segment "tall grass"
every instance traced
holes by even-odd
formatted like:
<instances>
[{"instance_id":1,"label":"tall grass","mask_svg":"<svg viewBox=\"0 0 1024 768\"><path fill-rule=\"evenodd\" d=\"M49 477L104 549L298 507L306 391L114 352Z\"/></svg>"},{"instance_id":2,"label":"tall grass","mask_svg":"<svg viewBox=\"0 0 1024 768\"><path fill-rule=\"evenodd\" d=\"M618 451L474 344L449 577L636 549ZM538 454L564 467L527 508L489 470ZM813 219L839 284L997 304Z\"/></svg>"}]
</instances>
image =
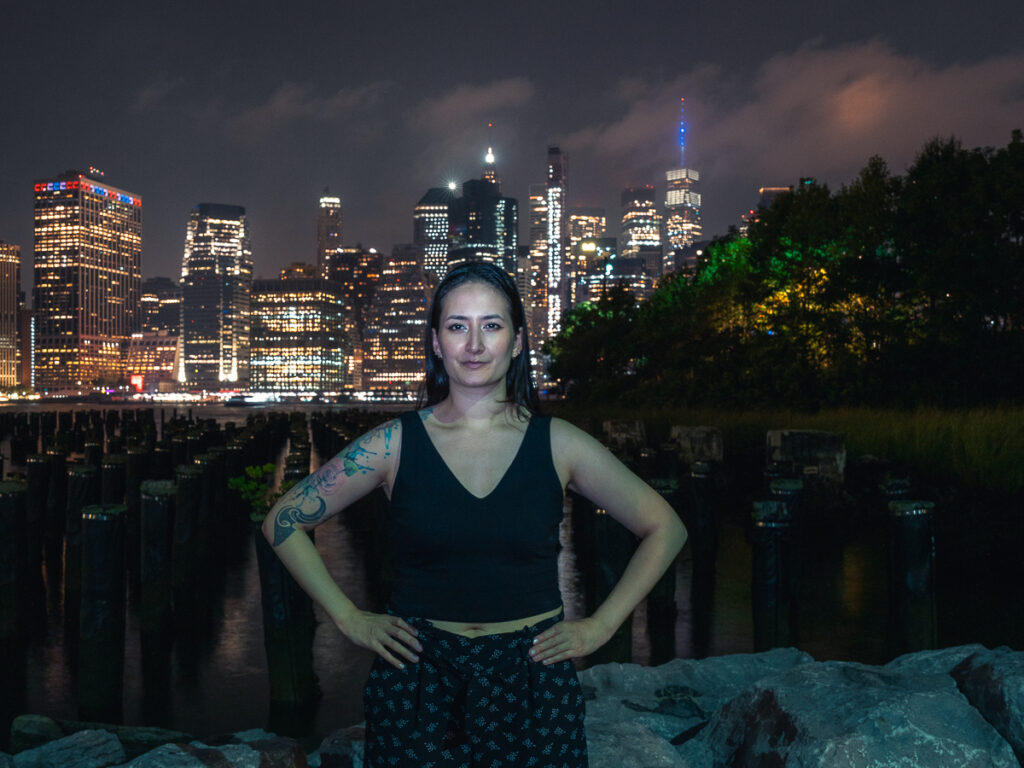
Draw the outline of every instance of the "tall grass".
<instances>
[{"instance_id":1,"label":"tall grass","mask_svg":"<svg viewBox=\"0 0 1024 768\"><path fill-rule=\"evenodd\" d=\"M1008 406L959 410L924 409L905 411L864 408L841 408L809 413L784 410L728 411L709 409L660 409L649 406L626 407L618 406L579 408L565 404L554 411L597 432L603 419L635 419L644 421L656 439L667 435L670 424L715 426L722 430L726 452L763 450L766 430L775 429L808 429L825 430L844 434L848 456L871 455L906 467L920 476L969 488L982 488L1000 492L1017 493L1024 490L1024 408Z\"/></svg>"}]
</instances>

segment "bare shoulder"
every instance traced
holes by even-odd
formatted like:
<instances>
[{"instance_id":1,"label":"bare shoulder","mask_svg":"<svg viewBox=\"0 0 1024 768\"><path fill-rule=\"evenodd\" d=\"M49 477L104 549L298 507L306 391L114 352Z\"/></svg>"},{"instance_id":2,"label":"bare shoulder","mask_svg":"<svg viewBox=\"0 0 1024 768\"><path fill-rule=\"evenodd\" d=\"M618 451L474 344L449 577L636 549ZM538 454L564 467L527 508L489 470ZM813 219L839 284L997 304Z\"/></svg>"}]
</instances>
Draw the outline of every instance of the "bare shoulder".
<instances>
[{"instance_id":1,"label":"bare shoulder","mask_svg":"<svg viewBox=\"0 0 1024 768\"><path fill-rule=\"evenodd\" d=\"M610 453L599 441L582 429L561 418L552 417L550 430L552 455L556 469L564 485L574 489L582 467L593 466L614 459Z\"/></svg>"},{"instance_id":2,"label":"bare shoulder","mask_svg":"<svg viewBox=\"0 0 1024 768\"><path fill-rule=\"evenodd\" d=\"M557 417L551 417L551 434L552 448L555 455L568 452L581 452L597 451L602 452L606 450L600 442L588 433L565 420Z\"/></svg>"}]
</instances>

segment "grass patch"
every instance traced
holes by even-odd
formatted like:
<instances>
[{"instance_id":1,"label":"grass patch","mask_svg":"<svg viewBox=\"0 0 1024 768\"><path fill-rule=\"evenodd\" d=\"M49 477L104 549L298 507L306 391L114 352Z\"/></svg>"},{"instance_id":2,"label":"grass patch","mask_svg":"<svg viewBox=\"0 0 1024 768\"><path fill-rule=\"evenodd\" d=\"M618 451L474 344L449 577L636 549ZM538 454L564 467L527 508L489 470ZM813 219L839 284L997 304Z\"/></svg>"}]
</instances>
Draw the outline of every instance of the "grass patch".
<instances>
[{"instance_id":1,"label":"grass patch","mask_svg":"<svg viewBox=\"0 0 1024 768\"><path fill-rule=\"evenodd\" d=\"M1024 408L1010 406L959 410L923 409L906 411L865 408L845 408L806 413L785 410L725 411L710 409L659 409L650 407L596 406L581 408L566 404L557 404L551 410L595 434L600 434L602 421L606 419L632 419L644 421L651 437L656 441L667 435L671 424L703 425L717 427L722 430L726 453L763 451L766 432L771 429L815 429L844 434L848 456L872 455L906 467L923 477L969 488L981 488L1000 492L1017 493L1024 489Z\"/></svg>"}]
</instances>

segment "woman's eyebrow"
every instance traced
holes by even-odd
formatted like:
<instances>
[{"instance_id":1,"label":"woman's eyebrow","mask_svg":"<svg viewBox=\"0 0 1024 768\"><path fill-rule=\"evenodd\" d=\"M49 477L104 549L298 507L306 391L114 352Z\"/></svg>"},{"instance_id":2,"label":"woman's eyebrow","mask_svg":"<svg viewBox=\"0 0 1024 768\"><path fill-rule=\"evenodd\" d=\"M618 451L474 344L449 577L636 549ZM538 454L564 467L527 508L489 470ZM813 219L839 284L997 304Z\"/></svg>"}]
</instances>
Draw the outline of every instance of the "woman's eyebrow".
<instances>
[{"instance_id":1,"label":"woman's eyebrow","mask_svg":"<svg viewBox=\"0 0 1024 768\"><path fill-rule=\"evenodd\" d=\"M469 316L461 315L448 315L444 320L470 320ZM486 320L493 319L503 319L502 314L489 314L487 315L480 316L480 319Z\"/></svg>"}]
</instances>

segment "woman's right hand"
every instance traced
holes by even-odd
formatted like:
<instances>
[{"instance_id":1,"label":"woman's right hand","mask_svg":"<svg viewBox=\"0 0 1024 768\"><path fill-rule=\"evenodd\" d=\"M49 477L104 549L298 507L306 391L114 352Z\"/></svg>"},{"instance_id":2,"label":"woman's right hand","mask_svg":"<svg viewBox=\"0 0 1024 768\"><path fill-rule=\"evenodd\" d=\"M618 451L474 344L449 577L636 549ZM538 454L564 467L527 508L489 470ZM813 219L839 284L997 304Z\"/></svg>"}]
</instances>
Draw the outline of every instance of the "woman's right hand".
<instances>
[{"instance_id":1,"label":"woman's right hand","mask_svg":"<svg viewBox=\"0 0 1024 768\"><path fill-rule=\"evenodd\" d=\"M398 616L374 613L367 611L357 610L338 623L339 629L350 641L359 646L373 651L397 668L404 668L403 658L413 663L419 662L418 652L422 652L422 647L417 639L418 631Z\"/></svg>"}]
</instances>

